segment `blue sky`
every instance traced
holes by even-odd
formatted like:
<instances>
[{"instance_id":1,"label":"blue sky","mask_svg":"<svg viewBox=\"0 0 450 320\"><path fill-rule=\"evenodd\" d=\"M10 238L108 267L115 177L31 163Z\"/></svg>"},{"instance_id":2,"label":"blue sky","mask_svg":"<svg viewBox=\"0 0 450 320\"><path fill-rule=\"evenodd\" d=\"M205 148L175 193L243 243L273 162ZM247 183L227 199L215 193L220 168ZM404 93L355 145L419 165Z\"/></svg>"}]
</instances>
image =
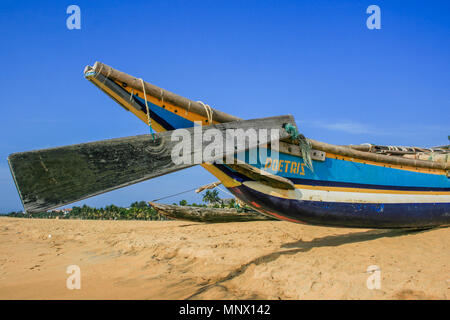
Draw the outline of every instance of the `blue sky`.
<instances>
[{"instance_id":1,"label":"blue sky","mask_svg":"<svg viewBox=\"0 0 450 320\"><path fill-rule=\"evenodd\" d=\"M0 26L2 33L0 56L2 75L0 79L1 96L0 141L0 213L23 209L8 169L6 158L10 153L146 133L148 128L82 77L84 66L99 61L189 98L204 101L216 108L243 118L252 118L293 113L302 132L308 137L335 144L368 143L429 146L448 144L450 109L450 1L117 1L17 1L3 0L0 5ZM214 177L199 166L82 201L88 205L103 206L112 203L125 206L136 200L150 200L215 181ZM66 9L71 3L81 7L81 30L67 30L66 25ZM381 30L369 30L366 26L366 7L376 3L381 9ZM165 201L200 201L200 196L190 193Z\"/></svg>"}]
</instances>

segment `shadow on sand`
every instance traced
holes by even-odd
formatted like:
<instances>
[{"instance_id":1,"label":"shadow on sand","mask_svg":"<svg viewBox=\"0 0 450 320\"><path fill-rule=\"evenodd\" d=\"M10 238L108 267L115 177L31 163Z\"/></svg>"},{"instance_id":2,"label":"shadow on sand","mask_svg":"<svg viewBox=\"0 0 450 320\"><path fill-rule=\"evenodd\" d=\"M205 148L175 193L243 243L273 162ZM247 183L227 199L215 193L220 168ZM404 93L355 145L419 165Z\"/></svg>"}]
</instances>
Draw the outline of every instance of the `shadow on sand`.
<instances>
[{"instance_id":1,"label":"shadow on sand","mask_svg":"<svg viewBox=\"0 0 450 320\"><path fill-rule=\"evenodd\" d=\"M373 240L386 237L394 237L412 234L416 234L426 232L434 229L432 228L424 228L420 229L401 229L379 230L370 230L362 232L356 232L347 234L328 236L320 238L316 238L310 241L304 241L300 240L295 242L284 244L280 247L285 248L299 248L304 252L316 247L329 247L338 246L351 243L370 241Z\"/></svg>"},{"instance_id":2,"label":"shadow on sand","mask_svg":"<svg viewBox=\"0 0 450 320\"><path fill-rule=\"evenodd\" d=\"M323 247L333 247L352 243L369 241L387 237L396 237L406 235L416 234L430 231L437 228L425 228L421 229L401 229L379 230L370 230L362 232L356 232L347 234L328 236L320 238L316 238L310 241L305 241L301 240L284 244L280 247L288 250L282 250L263 255L252 260L231 271L228 275L212 283L205 285L189 296L185 299L191 299L215 286L219 286L223 283L243 274L249 266L253 264L257 265L274 261L281 256L288 255L293 255L302 252L306 252L314 248Z\"/></svg>"}]
</instances>

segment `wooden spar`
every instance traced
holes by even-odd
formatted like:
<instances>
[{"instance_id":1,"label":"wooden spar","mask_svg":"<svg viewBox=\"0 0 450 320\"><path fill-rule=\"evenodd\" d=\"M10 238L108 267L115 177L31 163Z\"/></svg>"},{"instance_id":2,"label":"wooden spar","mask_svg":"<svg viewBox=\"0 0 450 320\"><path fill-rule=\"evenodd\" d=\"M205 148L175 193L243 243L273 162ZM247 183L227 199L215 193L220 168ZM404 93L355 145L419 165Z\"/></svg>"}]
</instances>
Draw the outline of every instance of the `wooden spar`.
<instances>
[{"instance_id":1,"label":"wooden spar","mask_svg":"<svg viewBox=\"0 0 450 320\"><path fill-rule=\"evenodd\" d=\"M356 150L365 152L369 152L371 150L371 146L369 145L344 145L341 147L346 147Z\"/></svg>"},{"instance_id":2,"label":"wooden spar","mask_svg":"<svg viewBox=\"0 0 450 320\"><path fill-rule=\"evenodd\" d=\"M200 222L218 223L225 222L261 221L274 220L273 218L260 214L256 211L238 212L238 210L229 208L220 208L200 207L171 205L149 202L150 205L161 214L172 219L189 221Z\"/></svg>"},{"instance_id":3,"label":"wooden spar","mask_svg":"<svg viewBox=\"0 0 450 320\"><path fill-rule=\"evenodd\" d=\"M295 121L291 116L281 116L260 119L237 121L207 126L201 126L159 133L153 136L149 134L94 142L13 154L8 157L10 168L26 212L38 212L58 207L93 196L186 168L202 162L203 150L211 143L200 137L198 143L193 142L198 138L198 134L207 129L217 129L223 138L222 145L222 151L212 155L207 161L212 162L232 154L244 151L249 148L249 142L239 145L235 144L235 148L228 150L230 139L235 141L225 132L229 129L245 129L254 128L267 129L266 137L259 135L259 141L255 141L256 146L265 144L273 140L269 129L279 129L280 137L287 137L288 133L282 128L284 123ZM173 135L181 132L191 140L187 145L183 159L188 159L185 163L175 164L172 160L172 154L175 145L180 143L178 139L172 139Z\"/></svg>"},{"instance_id":4,"label":"wooden spar","mask_svg":"<svg viewBox=\"0 0 450 320\"><path fill-rule=\"evenodd\" d=\"M236 159L236 164L227 164L227 166L251 179L270 186L274 188L293 190L296 188L293 182L286 178L272 174L263 170L254 167L250 165Z\"/></svg>"},{"instance_id":5,"label":"wooden spar","mask_svg":"<svg viewBox=\"0 0 450 320\"><path fill-rule=\"evenodd\" d=\"M385 154L375 153L363 151L346 146L338 146L325 143L310 139L308 139L311 143L313 149L312 152L319 150L326 152L358 159L385 163L397 165L435 169L449 169L449 165L444 163L422 160L418 160L393 156L389 156ZM302 154L299 146L294 144L283 141L280 141L278 151L284 153L302 157ZM321 161L313 154L311 159Z\"/></svg>"},{"instance_id":6,"label":"wooden spar","mask_svg":"<svg viewBox=\"0 0 450 320\"><path fill-rule=\"evenodd\" d=\"M212 183L211 183L200 187L195 190L196 193L200 193L201 192L208 189L213 189L218 186L222 184L222 182L221 181L217 181Z\"/></svg>"},{"instance_id":7,"label":"wooden spar","mask_svg":"<svg viewBox=\"0 0 450 320\"><path fill-rule=\"evenodd\" d=\"M162 101L163 100L173 105L198 114L203 116L208 117L207 111L203 105L197 102L178 95L149 83L144 81L146 94ZM92 70L103 75L107 78L124 83L128 86L136 90L143 91L141 80L111 67L100 62L96 62L92 68ZM242 119L225 113L219 110L211 108L213 112L212 117L213 121L220 122L218 123L237 121Z\"/></svg>"},{"instance_id":8,"label":"wooden spar","mask_svg":"<svg viewBox=\"0 0 450 320\"><path fill-rule=\"evenodd\" d=\"M307 139L310 141L313 148L322 151L363 160L367 160L391 164L421 168L450 170L450 165L431 161L411 159L372 153L368 152L368 148L354 148L346 146L340 146L329 144L311 139ZM160 100L164 97L164 100L176 106L193 112L201 115L207 117L207 113L205 109L201 104L178 95L146 82L144 82L146 93ZM124 83L134 89L142 91L142 83L139 79L120 71L100 62L96 62L93 67L88 67L84 70L91 70L101 74L107 78ZM242 119L225 113L213 108L213 121L222 123L227 122L240 120ZM287 151L290 148L296 151L296 145L289 143L288 139L283 139L290 147L285 146ZM301 152L294 151L289 153L301 156Z\"/></svg>"},{"instance_id":9,"label":"wooden spar","mask_svg":"<svg viewBox=\"0 0 450 320\"><path fill-rule=\"evenodd\" d=\"M398 157L356 150L348 147L339 146L317 141L312 139L307 139L311 142L312 148L335 154L359 159L385 163L390 164L404 166L408 166L420 168L437 169L450 170L450 165L448 164L432 161L421 160Z\"/></svg>"},{"instance_id":10,"label":"wooden spar","mask_svg":"<svg viewBox=\"0 0 450 320\"><path fill-rule=\"evenodd\" d=\"M423 153L428 153L435 152L444 153L448 151L443 147L438 147L426 148L410 146L394 146L374 145L370 145L364 144L366 145L344 145L344 147L348 147L356 150L375 153L378 152L383 153L390 153L395 154L393 153L401 154L418 153L422 152Z\"/></svg>"}]
</instances>

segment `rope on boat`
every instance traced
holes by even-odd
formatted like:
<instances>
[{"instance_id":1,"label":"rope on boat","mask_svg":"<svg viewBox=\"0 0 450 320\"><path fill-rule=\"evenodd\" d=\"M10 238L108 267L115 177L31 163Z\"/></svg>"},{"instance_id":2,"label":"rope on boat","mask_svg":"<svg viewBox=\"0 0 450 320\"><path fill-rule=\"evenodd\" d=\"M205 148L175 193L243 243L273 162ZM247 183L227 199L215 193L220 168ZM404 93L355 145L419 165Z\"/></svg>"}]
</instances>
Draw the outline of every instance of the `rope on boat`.
<instances>
[{"instance_id":1,"label":"rope on boat","mask_svg":"<svg viewBox=\"0 0 450 320\"><path fill-rule=\"evenodd\" d=\"M161 87L160 92L161 98L160 99L163 107L164 109L164 91Z\"/></svg>"},{"instance_id":2,"label":"rope on boat","mask_svg":"<svg viewBox=\"0 0 450 320\"><path fill-rule=\"evenodd\" d=\"M213 116L213 112L212 108L208 105L204 103L201 101L196 101L204 107L206 115L207 115L207 120L208 124L212 124Z\"/></svg>"},{"instance_id":3,"label":"rope on boat","mask_svg":"<svg viewBox=\"0 0 450 320\"><path fill-rule=\"evenodd\" d=\"M184 191L174 194L166 196L153 200L152 201L152 202L156 202L164 199L176 196L182 194L193 191L194 191L198 188L193 188L195 189L191 189Z\"/></svg>"},{"instance_id":4,"label":"rope on boat","mask_svg":"<svg viewBox=\"0 0 450 320\"><path fill-rule=\"evenodd\" d=\"M104 85L106 81L110 75L112 70L110 67L108 70L107 76L106 74L104 81L103 79L103 83Z\"/></svg>"},{"instance_id":5,"label":"rope on boat","mask_svg":"<svg viewBox=\"0 0 450 320\"><path fill-rule=\"evenodd\" d=\"M193 188L195 189L191 189L180 192L166 196L153 200L150 202L155 202L172 197L186 193L197 190L199 188ZM225 190L217 186L215 187L219 188L222 191L232 196L232 197L236 197L234 195Z\"/></svg>"},{"instance_id":6,"label":"rope on boat","mask_svg":"<svg viewBox=\"0 0 450 320\"><path fill-rule=\"evenodd\" d=\"M187 111L186 109L185 115L187 116L189 113L191 106L191 101L189 101Z\"/></svg>"},{"instance_id":7,"label":"rope on boat","mask_svg":"<svg viewBox=\"0 0 450 320\"><path fill-rule=\"evenodd\" d=\"M131 103L133 100L134 92L134 88L133 90L132 88L129 100Z\"/></svg>"},{"instance_id":8,"label":"rope on boat","mask_svg":"<svg viewBox=\"0 0 450 320\"><path fill-rule=\"evenodd\" d=\"M311 144L306 138L304 135L299 133L296 126L293 125L289 123L287 123L283 125L283 127L289 135L290 134L292 140L297 141L301 150L303 159L307 167L313 172L314 172L313 166L311 158L311 148L312 150Z\"/></svg>"},{"instance_id":9,"label":"rope on boat","mask_svg":"<svg viewBox=\"0 0 450 320\"><path fill-rule=\"evenodd\" d=\"M215 186L223 192L228 193L226 194L233 196L231 197L235 197L236 196L227 191L218 186Z\"/></svg>"},{"instance_id":10,"label":"rope on boat","mask_svg":"<svg viewBox=\"0 0 450 320\"><path fill-rule=\"evenodd\" d=\"M101 74L101 72L103 68L103 64L101 64L100 69L98 72L97 71L94 78L97 79L99 74Z\"/></svg>"},{"instance_id":11,"label":"rope on boat","mask_svg":"<svg viewBox=\"0 0 450 320\"><path fill-rule=\"evenodd\" d=\"M148 125L150 129L150 133L152 134L153 141L155 140L154 133L151 123L150 111L148 105L146 92L144 82L142 78L138 79L140 80L143 88L144 97L145 101L145 104L147 112Z\"/></svg>"}]
</instances>

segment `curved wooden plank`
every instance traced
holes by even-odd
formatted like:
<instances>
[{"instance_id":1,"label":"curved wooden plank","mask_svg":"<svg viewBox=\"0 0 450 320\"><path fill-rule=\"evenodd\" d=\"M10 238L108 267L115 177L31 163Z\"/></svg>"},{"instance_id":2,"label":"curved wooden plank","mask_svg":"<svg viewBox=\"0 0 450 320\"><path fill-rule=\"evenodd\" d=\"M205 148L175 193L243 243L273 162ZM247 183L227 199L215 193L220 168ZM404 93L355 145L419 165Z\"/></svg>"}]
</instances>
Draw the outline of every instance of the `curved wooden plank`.
<instances>
[{"instance_id":1,"label":"curved wooden plank","mask_svg":"<svg viewBox=\"0 0 450 320\"><path fill-rule=\"evenodd\" d=\"M283 124L287 122L295 123L291 115L259 119L238 121L202 127L194 127L155 134L155 139L149 134L94 142L41 150L11 154L8 159L12 173L26 212L38 212L62 206L80 200L189 167L193 165L202 163L202 157L204 148L209 145L211 141L199 141L190 144L190 149L185 150L188 164L181 163L175 164L172 160L171 154L173 149L179 142L176 140L172 141L172 135L181 131L190 138L190 141L198 140L198 133L208 129L216 129L222 133L222 152L213 155L207 161L213 161L238 152L245 151L249 146L248 142L233 149L227 150L226 145L231 138L224 132L229 129L244 129L253 128L270 129L281 128ZM272 141L273 137L269 133L256 144L261 145ZM287 133L282 128L279 136L286 137Z\"/></svg>"}]
</instances>

